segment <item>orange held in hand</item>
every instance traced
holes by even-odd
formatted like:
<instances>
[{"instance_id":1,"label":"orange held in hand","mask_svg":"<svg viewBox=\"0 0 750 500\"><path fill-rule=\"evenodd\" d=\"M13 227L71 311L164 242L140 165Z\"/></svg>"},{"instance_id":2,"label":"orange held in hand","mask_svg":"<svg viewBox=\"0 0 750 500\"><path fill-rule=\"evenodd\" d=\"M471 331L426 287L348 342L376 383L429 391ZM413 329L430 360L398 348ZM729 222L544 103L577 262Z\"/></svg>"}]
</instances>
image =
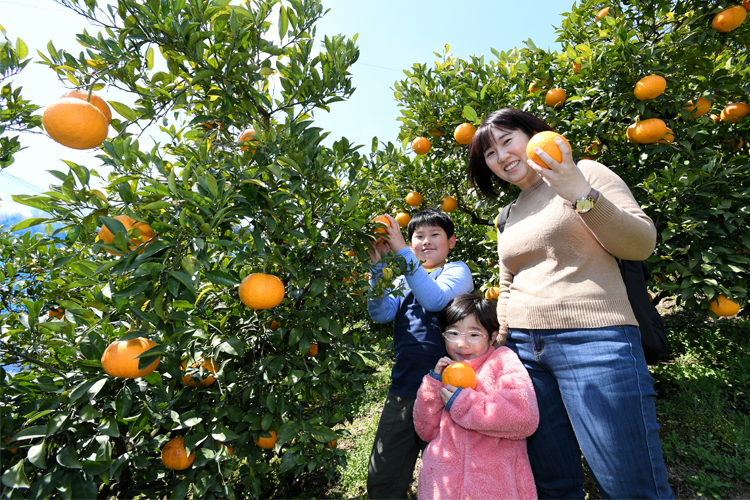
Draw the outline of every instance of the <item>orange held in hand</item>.
<instances>
[{"instance_id":1,"label":"orange held in hand","mask_svg":"<svg viewBox=\"0 0 750 500\"><path fill-rule=\"evenodd\" d=\"M106 373L114 377L127 378L137 378L145 376L154 371L159 364L160 358L158 358L150 364L145 369L138 369L139 361L138 357L144 352L157 345L156 343L148 339L140 337L124 341L117 341L113 342L107 347L102 356L101 361L102 366Z\"/></svg>"},{"instance_id":2,"label":"orange held in hand","mask_svg":"<svg viewBox=\"0 0 750 500\"><path fill-rule=\"evenodd\" d=\"M527 157L537 164L545 168L551 168L534 152L534 148L539 147L555 160L561 162L563 157L562 152L555 142L555 137L561 137L572 152L570 144L565 137L555 132L549 131L545 131L535 134L529 141L526 149Z\"/></svg>"},{"instance_id":3,"label":"orange held in hand","mask_svg":"<svg viewBox=\"0 0 750 500\"><path fill-rule=\"evenodd\" d=\"M385 215L376 216L372 221L376 226L373 232L378 233L387 234L387 230L381 225L389 226L390 228L390 223L388 218ZM383 243L387 239L379 236L376 242L376 245Z\"/></svg>"},{"instance_id":4,"label":"orange held in hand","mask_svg":"<svg viewBox=\"0 0 750 500\"><path fill-rule=\"evenodd\" d=\"M240 299L246 306L257 310L273 308L280 304L284 298L285 290L284 286L280 279L276 276L262 273L253 273L244 278L239 288L239 295Z\"/></svg>"},{"instance_id":5,"label":"orange held in hand","mask_svg":"<svg viewBox=\"0 0 750 500\"><path fill-rule=\"evenodd\" d=\"M499 296L500 291L499 287L491 287L485 290L485 298L489 300L492 299L497 299Z\"/></svg>"},{"instance_id":6,"label":"orange held in hand","mask_svg":"<svg viewBox=\"0 0 750 500\"><path fill-rule=\"evenodd\" d=\"M194 462L196 457L194 451L188 456L184 443L184 439L181 437L177 437L172 439L166 443L162 450L161 458L165 467L175 470L184 470L191 466Z\"/></svg>"},{"instance_id":7,"label":"orange held in hand","mask_svg":"<svg viewBox=\"0 0 750 500\"><path fill-rule=\"evenodd\" d=\"M448 384L457 387L475 389L477 384L477 376L473 369L467 364L461 362L457 362L449 365L443 370L442 377L443 384Z\"/></svg>"}]
</instances>

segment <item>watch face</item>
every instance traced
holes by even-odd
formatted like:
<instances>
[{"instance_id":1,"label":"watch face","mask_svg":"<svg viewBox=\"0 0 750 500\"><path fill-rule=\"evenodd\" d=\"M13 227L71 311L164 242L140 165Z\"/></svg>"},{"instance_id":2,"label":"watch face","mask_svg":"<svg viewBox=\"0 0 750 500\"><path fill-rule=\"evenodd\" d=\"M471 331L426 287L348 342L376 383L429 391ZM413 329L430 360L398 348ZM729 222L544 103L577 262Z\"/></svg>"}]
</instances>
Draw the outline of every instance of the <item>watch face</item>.
<instances>
[{"instance_id":1,"label":"watch face","mask_svg":"<svg viewBox=\"0 0 750 500\"><path fill-rule=\"evenodd\" d=\"M592 197L587 197L576 200L575 209L580 213L584 213L590 211L594 205L594 201Z\"/></svg>"}]
</instances>

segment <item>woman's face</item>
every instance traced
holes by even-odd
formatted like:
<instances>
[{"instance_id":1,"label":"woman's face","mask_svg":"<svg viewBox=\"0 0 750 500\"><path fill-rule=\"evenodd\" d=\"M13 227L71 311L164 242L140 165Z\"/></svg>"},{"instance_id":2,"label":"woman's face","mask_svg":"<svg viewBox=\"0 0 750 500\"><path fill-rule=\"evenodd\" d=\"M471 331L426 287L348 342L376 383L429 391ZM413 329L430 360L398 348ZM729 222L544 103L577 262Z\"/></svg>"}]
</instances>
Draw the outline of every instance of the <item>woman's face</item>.
<instances>
[{"instance_id":1,"label":"woman's face","mask_svg":"<svg viewBox=\"0 0 750 500\"><path fill-rule=\"evenodd\" d=\"M517 186L523 190L530 186L539 179L539 175L527 164L526 147L530 139L522 130L509 130L493 128L491 132L493 137L491 144L484 152L485 162L492 172L501 179Z\"/></svg>"}]
</instances>

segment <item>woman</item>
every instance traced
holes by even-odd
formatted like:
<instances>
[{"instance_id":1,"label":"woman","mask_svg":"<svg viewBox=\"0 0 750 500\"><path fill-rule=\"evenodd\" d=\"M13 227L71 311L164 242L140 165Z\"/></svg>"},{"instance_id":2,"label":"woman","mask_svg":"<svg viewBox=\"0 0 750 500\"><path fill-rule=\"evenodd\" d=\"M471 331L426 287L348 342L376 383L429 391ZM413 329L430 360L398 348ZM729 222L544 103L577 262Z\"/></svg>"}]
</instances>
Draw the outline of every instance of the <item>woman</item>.
<instances>
[{"instance_id":1,"label":"woman","mask_svg":"<svg viewBox=\"0 0 750 500\"><path fill-rule=\"evenodd\" d=\"M642 211L624 182L604 165L585 159L576 164L563 140L555 139L564 156L558 163L538 147L535 152L551 169L543 168L527 159L526 146L535 133L551 129L545 122L528 113L510 108L493 112L478 129L470 146L468 171L470 180L486 197L497 198L497 189L508 182L522 189L499 240L500 292L497 309L501 336L507 335L507 346L517 352L532 378L539 404L540 422L538 430L527 441L539 498L584 498L581 452L593 472L603 498L673 498L662 456L656 419L654 381L647 368L637 326L616 259L645 260L654 250L656 238L654 223Z\"/></svg>"}]
</instances>

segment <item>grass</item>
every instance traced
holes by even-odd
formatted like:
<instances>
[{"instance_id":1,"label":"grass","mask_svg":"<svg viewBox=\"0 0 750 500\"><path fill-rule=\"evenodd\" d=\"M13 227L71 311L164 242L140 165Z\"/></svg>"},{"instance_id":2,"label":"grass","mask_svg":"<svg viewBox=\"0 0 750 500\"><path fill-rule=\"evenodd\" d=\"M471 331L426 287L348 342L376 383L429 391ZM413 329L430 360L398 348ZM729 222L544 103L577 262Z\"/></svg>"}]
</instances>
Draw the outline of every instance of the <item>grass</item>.
<instances>
[{"instance_id":1,"label":"grass","mask_svg":"<svg viewBox=\"0 0 750 500\"><path fill-rule=\"evenodd\" d=\"M672 349L670 357L660 365L650 367L656 381L658 418L661 426L661 442L672 488L678 499L750 499L750 359L750 321L743 319L714 320L682 312L664 316ZM337 473L330 481L320 472L314 471L294 479L294 487L278 488L276 498L366 498L367 465L380 413L390 381L390 364L376 367L366 390L349 400L345 409L358 416L346 427L351 435L339 441L339 446L347 452L347 466L339 468ZM591 500L600 498L592 477L586 472L586 496ZM409 496L416 497L414 488Z\"/></svg>"}]
</instances>

